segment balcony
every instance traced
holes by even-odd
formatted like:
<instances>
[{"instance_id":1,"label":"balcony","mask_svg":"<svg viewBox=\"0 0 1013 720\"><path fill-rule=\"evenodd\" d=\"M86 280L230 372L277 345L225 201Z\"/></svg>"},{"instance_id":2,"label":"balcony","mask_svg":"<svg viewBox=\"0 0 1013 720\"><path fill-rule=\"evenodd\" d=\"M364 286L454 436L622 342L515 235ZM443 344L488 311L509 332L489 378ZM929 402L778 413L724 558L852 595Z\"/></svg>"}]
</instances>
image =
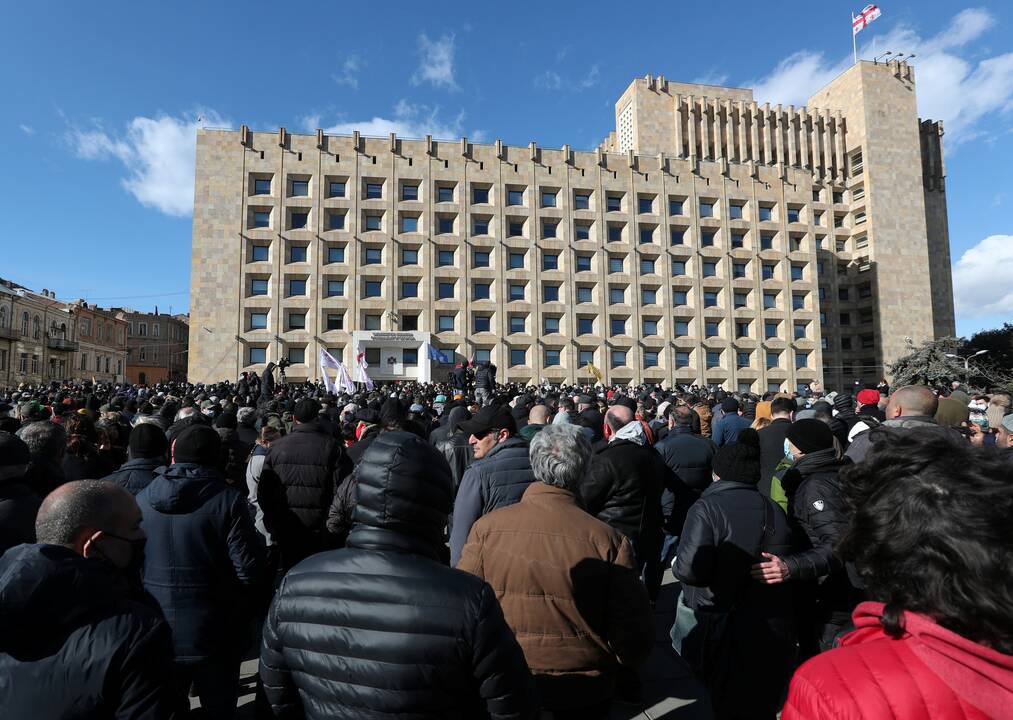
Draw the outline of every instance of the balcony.
<instances>
[{"instance_id":1,"label":"balcony","mask_svg":"<svg viewBox=\"0 0 1013 720\"><path fill-rule=\"evenodd\" d=\"M75 352L80 348L76 341L69 340L62 338L47 337L46 344L47 348L54 351Z\"/></svg>"}]
</instances>

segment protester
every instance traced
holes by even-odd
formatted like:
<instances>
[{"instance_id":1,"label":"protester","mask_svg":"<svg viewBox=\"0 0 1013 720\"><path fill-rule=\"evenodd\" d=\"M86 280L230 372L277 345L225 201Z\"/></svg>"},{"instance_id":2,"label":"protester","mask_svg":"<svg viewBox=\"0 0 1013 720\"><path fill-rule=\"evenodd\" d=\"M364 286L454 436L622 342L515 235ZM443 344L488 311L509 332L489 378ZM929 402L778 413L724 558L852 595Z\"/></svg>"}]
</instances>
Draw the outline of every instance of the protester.
<instances>
[{"instance_id":1,"label":"protester","mask_svg":"<svg viewBox=\"0 0 1013 720\"><path fill-rule=\"evenodd\" d=\"M784 443L787 431L791 424L797 405L794 399L786 397L776 397L770 402L771 424L758 431L761 455L760 460L760 479L757 487L761 494L767 497L771 497L771 484L778 465L785 456L784 449Z\"/></svg>"},{"instance_id":2,"label":"protester","mask_svg":"<svg viewBox=\"0 0 1013 720\"><path fill-rule=\"evenodd\" d=\"M66 433L60 425L47 421L35 421L22 426L16 434L28 446L30 453L30 461L26 480L38 496L43 498L66 481L62 463L66 450Z\"/></svg>"},{"instance_id":3,"label":"protester","mask_svg":"<svg viewBox=\"0 0 1013 720\"><path fill-rule=\"evenodd\" d=\"M736 441L740 430L750 427L751 419L743 416L739 401L730 397L724 399L721 403L721 408L723 415L713 423L713 441L718 446Z\"/></svg>"},{"instance_id":4,"label":"protester","mask_svg":"<svg viewBox=\"0 0 1013 720\"><path fill-rule=\"evenodd\" d=\"M897 432L904 433L917 428L928 428L935 431L943 439L958 439L958 433L950 428L941 428L934 418L938 405L937 397L928 387L919 385L910 385L896 389L890 397L885 413L886 420L882 424L880 429L873 429L855 436L845 455L855 463L861 462L869 451L876 439L886 432Z\"/></svg>"},{"instance_id":5,"label":"protester","mask_svg":"<svg viewBox=\"0 0 1013 720\"><path fill-rule=\"evenodd\" d=\"M0 431L0 556L10 548L23 543L32 543L36 541L35 526L36 516L42 500L31 488L26 478L30 461L30 453L28 447L22 440L7 432Z\"/></svg>"},{"instance_id":6,"label":"protester","mask_svg":"<svg viewBox=\"0 0 1013 720\"><path fill-rule=\"evenodd\" d=\"M518 432L519 436L529 442L534 436L538 432L542 430L547 426L550 419L549 408L543 404L537 404L532 407L528 413L526 425Z\"/></svg>"},{"instance_id":7,"label":"protester","mask_svg":"<svg viewBox=\"0 0 1013 720\"><path fill-rule=\"evenodd\" d=\"M271 537L264 524L264 514L259 502L259 485L265 460L269 449L273 443L283 436L283 431L276 427L269 425L264 425L261 429L254 448L248 461L246 473L246 478L248 494L247 499L254 512L254 523L257 530L262 536L267 547L271 548L273 544ZM275 564L269 556L267 563L269 568L274 568ZM269 550L268 555L272 554Z\"/></svg>"},{"instance_id":8,"label":"protester","mask_svg":"<svg viewBox=\"0 0 1013 720\"><path fill-rule=\"evenodd\" d=\"M471 420L471 414L465 407L457 406L450 410L446 423L447 435L433 444L437 450L444 455L451 469L455 494L461 483L465 472L474 460L474 454L469 441L469 437L460 427L461 423ZM438 431L434 431L431 436L435 436Z\"/></svg>"},{"instance_id":9,"label":"protester","mask_svg":"<svg viewBox=\"0 0 1013 720\"><path fill-rule=\"evenodd\" d=\"M315 719L342 717L495 718L535 718L537 705L528 668L491 588L470 574L448 568L438 561L452 497L450 470L442 456L422 439L404 431L378 435L359 464L355 521L345 549L322 553L301 562L287 574L274 600L265 625L260 670L268 700L276 716Z\"/></svg>"},{"instance_id":10,"label":"protester","mask_svg":"<svg viewBox=\"0 0 1013 720\"><path fill-rule=\"evenodd\" d=\"M480 406L488 405L496 388L496 366L488 362L484 362L479 364L475 373L475 399Z\"/></svg>"},{"instance_id":11,"label":"protester","mask_svg":"<svg viewBox=\"0 0 1013 720\"><path fill-rule=\"evenodd\" d=\"M151 483L155 476L157 469L167 464L168 443L164 432L156 425L144 423L136 426L130 431L128 460L116 471L103 478L119 485L135 496Z\"/></svg>"},{"instance_id":12,"label":"protester","mask_svg":"<svg viewBox=\"0 0 1013 720\"><path fill-rule=\"evenodd\" d=\"M535 479L518 503L487 515L476 521L458 566L491 584L537 682L543 707L555 718L607 718L611 708L615 675L620 667L635 668L645 661L653 643L653 618L629 539L579 508L577 498L591 454L590 444L579 428L569 424L548 426L533 438L529 456Z\"/></svg>"}]
</instances>

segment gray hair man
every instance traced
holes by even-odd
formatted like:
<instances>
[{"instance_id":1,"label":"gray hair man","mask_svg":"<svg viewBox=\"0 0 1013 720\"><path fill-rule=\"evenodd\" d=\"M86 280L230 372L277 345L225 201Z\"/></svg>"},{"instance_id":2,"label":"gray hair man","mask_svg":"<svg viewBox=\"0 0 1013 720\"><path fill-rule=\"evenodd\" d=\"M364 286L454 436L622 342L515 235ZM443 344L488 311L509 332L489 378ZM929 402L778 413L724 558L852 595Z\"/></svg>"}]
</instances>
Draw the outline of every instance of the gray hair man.
<instances>
[{"instance_id":1,"label":"gray hair man","mask_svg":"<svg viewBox=\"0 0 1013 720\"><path fill-rule=\"evenodd\" d=\"M65 482L65 475L61 464L66 448L66 433L62 427L49 421L36 421L23 426L16 434L28 447L31 459L25 481L35 492L38 496L43 498Z\"/></svg>"},{"instance_id":2,"label":"gray hair man","mask_svg":"<svg viewBox=\"0 0 1013 720\"><path fill-rule=\"evenodd\" d=\"M532 438L529 453L535 479L518 503L482 517L474 523L458 567L488 581L497 594L507 621L517 637L540 690L544 709L558 717L606 718L611 708L616 671L620 666L637 667L648 657L653 639L652 615L645 588L639 579L632 547L627 537L583 511L576 500L592 455L589 441L578 426L550 424Z\"/></svg>"}]
</instances>

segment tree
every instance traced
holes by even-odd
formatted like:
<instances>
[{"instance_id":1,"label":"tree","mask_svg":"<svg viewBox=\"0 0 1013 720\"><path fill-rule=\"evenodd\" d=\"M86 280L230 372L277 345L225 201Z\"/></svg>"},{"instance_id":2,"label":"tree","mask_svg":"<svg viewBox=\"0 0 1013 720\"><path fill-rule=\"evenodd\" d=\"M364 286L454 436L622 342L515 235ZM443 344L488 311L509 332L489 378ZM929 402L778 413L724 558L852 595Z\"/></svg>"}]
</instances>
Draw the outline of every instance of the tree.
<instances>
[{"instance_id":1,"label":"tree","mask_svg":"<svg viewBox=\"0 0 1013 720\"><path fill-rule=\"evenodd\" d=\"M956 354L961 345L961 338L946 337L931 341L926 341L916 347L911 339L906 340L908 353L895 361L889 368L893 386L898 387L914 384L921 384L935 386L946 384L957 379L963 379L964 370L963 363L946 355Z\"/></svg>"},{"instance_id":2,"label":"tree","mask_svg":"<svg viewBox=\"0 0 1013 720\"><path fill-rule=\"evenodd\" d=\"M979 332L963 343L960 351L960 355L971 355L982 350L987 350L988 354L985 358L998 369L1013 373L1013 324L1005 323L1003 327Z\"/></svg>"}]
</instances>

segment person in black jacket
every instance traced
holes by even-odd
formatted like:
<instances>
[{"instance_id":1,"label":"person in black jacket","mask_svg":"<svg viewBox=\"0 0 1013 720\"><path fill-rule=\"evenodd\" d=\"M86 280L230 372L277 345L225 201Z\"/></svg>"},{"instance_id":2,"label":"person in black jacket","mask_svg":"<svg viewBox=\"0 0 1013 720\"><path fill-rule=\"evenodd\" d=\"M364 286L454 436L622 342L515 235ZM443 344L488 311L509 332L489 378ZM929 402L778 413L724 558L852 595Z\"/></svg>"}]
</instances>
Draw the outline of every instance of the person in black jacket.
<instances>
[{"instance_id":1,"label":"person in black jacket","mask_svg":"<svg viewBox=\"0 0 1013 720\"><path fill-rule=\"evenodd\" d=\"M15 434L28 446L31 458L26 480L38 496L43 498L66 481L62 463L66 448L66 433L62 427L48 420L27 422Z\"/></svg>"},{"instance_id":2,"label":"person in black jacket","mask_svg":"<svg viewBox=\"0 0 1013 720\"><path fill-rule=\"evenodd\" d=\"M792 422L793 415L797 408L795 400L787 397L776 397L771 402L771 423L766 427L758 431L760 443L760 478L758 486L759 492L769 498L771 494L771 482L778 465L785 458L784 445L786 433Z\"/></svg>"},{"instance_id":3,"label":"person in black jacket","mask_svg":"<svg viewBox=\"0 0 1013 720\"><path fill-rule=\"evenodd\" d=\"M788 500L788 514L793 533L792 553L782 556L772 553L763 553L764 561L752 566L753 577L769 585L789 581L794 582L800 649L804 658L830 648L850 619L852 610L862 598L859 590L851 584L846 568L834 549L847 528L848 520L839 477L844 462L834 444L834 433L826 423L812 418L793 422L786 435L789 456L793 463L780 480Z\"/></svg>"},{"instance_id":4,"label":"person in black jacket","mask_svg":"<svg viewBox=\"0 0 1013 720\"><path fill-rule=\"evenodd\" d=\"M27 445L17 437L9 433L0 431L0 556L10 548L23 543L34 543L36 539L35 528L36 515L41 504L42 500L27 483L25 478L30 460L30 455Z\"/></svg>"},{"instance_id":5,"label":"person in black jacket","mask_svg":"<svg viewBox=\"0 0 1013 720\"><path fill-rule=\"evenodd\" d=\"M213 428L197 425L182 432L172 445L172 465L164 469L137 497L148 539L144 561L143 578L144 588L158 601L172 629L176 664L175 680L183 691L193 682L205 713L214 718L229 718L235 715L241 657L246 648L252 601L259 587L264 563L263 553L243 492L226 484L216 467L221 451L219 436Z\"/></svg>"},{"instance_id":6,"label":"person in black jacket","mask_svg":"<svg viewBox=\"0 0 1013 720\"><path fill-rule=\"evenodd\" d=\"M135 496L153 480L157 469L166 464L168 444L165 434L158 426L151 423L143 423L136 426L131 430L129 442L129 459L116 471L108 475L104 479L119 485Z\"/></svg>"},{"instance_id":7,"label":"person in black jacket","mask_svg":"<svg viewBox=\"0 0 1013 720\"><path fill-rule=\"evenodd\" d=\"M465 407L458 406L452 409L447 420L447 432L445 436L437 440L435 447L446 459L451 469L455 496L465 472L474 460L474 454L467 435L459 427L461 423L471 420L471 412Z\"/></svg>"},{"instance_id":8,"label":"person in black jacket","mask_svg":"<svg viewBox=\"0 0 1013 720\"><path fill-rule=\"evenodd\" d=\"M288 573L274 599L264 628L260 672L267 698L276 717L311 720L398 717L447 720L488 717L505 720L537 717L538 712L533 683L522 653L488 584L467 573L447 568L438 561L452 497L450 470L442 456L423 440L406 431L379 434L357 468L358 481L354 524L345 549L323 553L301 562Z\"/></svg>"},{"instance_id":9,"label":"person in black jacket","mask_svg":"<svg viewBox=\"0 0 1013 720\"><path fill-rule=\"evenodd\" d=\"M475 399L480 406L487 405L491 400L496 388L496 366L488 362L484 362L479 364L475 374Z\"/></svg>"},{"instance_id":10,"label":"person in black jacket","mask_svg":"<svg viewBox=\"0 0 1013 720\"><path fill-rule=\"evenodd\" d=\"M780 506L756 490L760 475L760 450L757 432L748 427L740 433L736 442L718 448L713 460L714 481L688 511L672 572L683 585L672 633L675 646L708 688L717 718L753 718L774 720L790 676L795 642L791 593L788 586L759 584L750 577L750 566L761 558L761 553L789 553L791 546L791 533L788 520Z\"/></svg>"},{"instance_id":11,"label":"person in black jacket","mask_svg":"<svg viewBox=\"0 0 1013 720\"><path fill-rule=\"evenodd\" d=\"M144 531L140 528L141 514L133 496L115 484L98 481L81 481L64 484L45 499L35 526L40 544L19 545L0 557L0 716L6 718L67 718L168 720L185 707L185 696L172 692L172 633L157 607L136 584L129 581L144 553Z\"/></svg>"},{"instance_id":12,"label":"person in black jacket","mask_svg":"<svg viewBox=\"0 0 1013 720\"><path fill-rule=\"evenodd\" d=\"M335 493L342 480L351 470L351 465L340 441L323 431L316 420L321 406L312 398L302 398L295 406L293 431L272 443L265 460L258 489L258 498L264 514L264 523L279 551L282 574L308 555L335 547L335 541L326 528L327 517Z\"/></svg>"}]
</instances>

